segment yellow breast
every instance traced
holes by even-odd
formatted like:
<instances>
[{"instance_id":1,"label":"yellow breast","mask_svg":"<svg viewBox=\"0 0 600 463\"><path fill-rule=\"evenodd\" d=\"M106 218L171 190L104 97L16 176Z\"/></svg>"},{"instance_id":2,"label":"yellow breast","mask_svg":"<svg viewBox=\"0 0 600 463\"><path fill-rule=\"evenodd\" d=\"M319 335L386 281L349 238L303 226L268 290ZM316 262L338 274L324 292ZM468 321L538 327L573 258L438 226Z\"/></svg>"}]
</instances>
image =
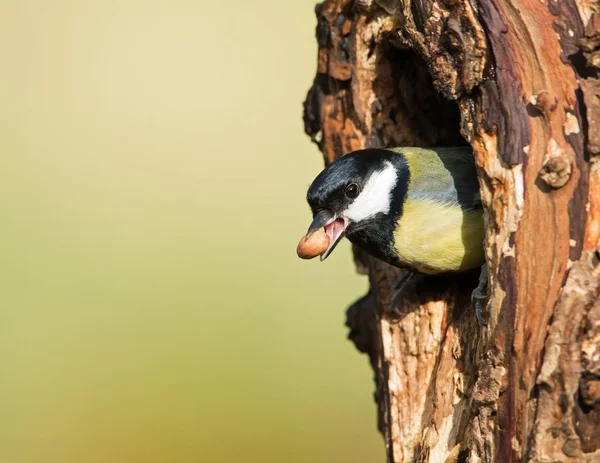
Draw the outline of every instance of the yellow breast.
<instances>
[{"instance_id":1,"label":"yellow breast","mask_svg":"<svg viewBox=\"0 0 600 463\"><path fill-rule=\"evenodd\" d=\"M424 199L405 201L403 213L395 232L395 246L400 262L420 272L432 274L447 272L463 271L480 266L485 262L483 247L484 234L483 215L482 210L464 211L459 208Z\"/></svg>"}]
</instances>

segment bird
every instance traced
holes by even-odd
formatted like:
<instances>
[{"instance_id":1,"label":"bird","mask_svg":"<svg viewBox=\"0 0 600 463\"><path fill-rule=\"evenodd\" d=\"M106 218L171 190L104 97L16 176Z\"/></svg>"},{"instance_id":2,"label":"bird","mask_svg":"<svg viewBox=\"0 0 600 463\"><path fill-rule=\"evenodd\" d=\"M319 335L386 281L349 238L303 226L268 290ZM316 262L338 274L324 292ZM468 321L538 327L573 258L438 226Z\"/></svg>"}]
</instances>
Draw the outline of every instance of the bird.
<instances>
[{"instance_id":1,"label":"bird","mask_svg":"<svg viewBox=\"0 0 600 463\"><path fill-rule=\"evenodd\" d=\"M306 198L314 217L305 237L324 227L330 243L320 257L321 262L326 259L344 236L351 242L377 259L406 270L394 288L393 305L425 276L455 274L481 268L480 281L472 296L479 322L485 324L480 301L486 297L487 269L485 265L484 238L485 232L481 197L473 153L471 147L422 147L366 148L348 153L329 164L314 180L308 189Z\"/></svg>"}]
</instances>

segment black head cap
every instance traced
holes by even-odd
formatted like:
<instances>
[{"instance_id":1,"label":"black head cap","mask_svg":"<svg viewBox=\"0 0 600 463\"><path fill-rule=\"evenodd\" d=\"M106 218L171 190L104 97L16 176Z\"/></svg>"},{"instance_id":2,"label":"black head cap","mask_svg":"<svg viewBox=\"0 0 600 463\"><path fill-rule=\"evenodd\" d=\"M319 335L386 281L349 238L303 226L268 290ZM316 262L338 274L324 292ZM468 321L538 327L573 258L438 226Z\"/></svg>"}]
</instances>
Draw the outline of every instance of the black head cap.
<instances>
[{"instance_id":1,"label":"black head cap","mask_svg":"<svg viewBox=\"0 0 600 463\"><path fill-rule=\"evenodd\" d=\"M337 214L344 210L355 199L354 195L362 190L371 173L382 169L386 160L399 157L395 153L382 149L365 149L348 153L327 166L315 179L308 190L307 200L314 214L325 209ZM358 188L357 192L351 186L355 184Z\"/></svg>"}]
</instances>

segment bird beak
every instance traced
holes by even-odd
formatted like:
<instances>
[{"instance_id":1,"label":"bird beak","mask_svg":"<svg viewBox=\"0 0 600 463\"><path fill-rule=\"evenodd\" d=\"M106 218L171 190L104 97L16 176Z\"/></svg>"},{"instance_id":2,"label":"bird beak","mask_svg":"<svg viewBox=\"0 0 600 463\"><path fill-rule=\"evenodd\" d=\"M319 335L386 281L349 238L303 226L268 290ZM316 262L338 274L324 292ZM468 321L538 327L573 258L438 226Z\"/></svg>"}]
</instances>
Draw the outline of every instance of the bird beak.
<instances>
[{"instance_id":1,"label":"bird beak","mask_svg":"<svg viewBox=\"0 0 600 463\"><path fill-rule=\"evenodd\" d=\"M341 218L336 218L334 215L327 211L321 211L316 215L315 215L306 235L307 238L320 228L325 228L325 232L329 236L330 242L328 247L320 256L320 261L325 260L334 249L344 235L345 234L346 224L345 220Z\"/></svg>"}]
</instances>

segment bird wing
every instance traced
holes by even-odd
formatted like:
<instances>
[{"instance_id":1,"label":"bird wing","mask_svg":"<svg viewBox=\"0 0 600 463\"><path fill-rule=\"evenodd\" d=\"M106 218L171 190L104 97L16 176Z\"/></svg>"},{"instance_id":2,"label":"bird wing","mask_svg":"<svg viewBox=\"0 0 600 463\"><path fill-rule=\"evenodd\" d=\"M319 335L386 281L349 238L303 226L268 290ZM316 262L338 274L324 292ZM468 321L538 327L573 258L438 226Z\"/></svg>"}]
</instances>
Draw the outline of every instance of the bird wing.
<instances>
[{"instance_id":1,"label":"bird wing","mask_svg":"<svg viewBox=\"0 0 600 463\"><path fill-rule=\"evenodd\" d=\"M471 147L443 147L441 148L403 148L396 150L403 154L408 162L411 176L408 196L414 200L426 200L440 203L459 204L462 210L481 209L481 198L476 168Z\"/></svg>"}]
</instances>

